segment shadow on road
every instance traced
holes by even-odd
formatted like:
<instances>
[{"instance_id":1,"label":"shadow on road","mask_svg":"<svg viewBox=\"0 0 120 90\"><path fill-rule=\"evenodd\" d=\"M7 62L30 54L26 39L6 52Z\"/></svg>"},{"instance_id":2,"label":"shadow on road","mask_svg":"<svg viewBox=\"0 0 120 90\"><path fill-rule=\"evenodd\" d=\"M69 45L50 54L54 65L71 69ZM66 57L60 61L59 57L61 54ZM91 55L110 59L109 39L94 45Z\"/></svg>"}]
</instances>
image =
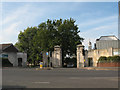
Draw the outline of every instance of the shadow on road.
<instances>
[{"instance_id":1,"label":"shadow on road","mask_svg":"<svg viewBox=\"0 0 120 90\"><path fill-rule=\"evenodd\" d=\"M3 85L2 88L2 90L22 90L26 88L25 86L21 86L15 85L17 86L10 85L12 86L7 85Z\"/></svg>"}]
</instances>

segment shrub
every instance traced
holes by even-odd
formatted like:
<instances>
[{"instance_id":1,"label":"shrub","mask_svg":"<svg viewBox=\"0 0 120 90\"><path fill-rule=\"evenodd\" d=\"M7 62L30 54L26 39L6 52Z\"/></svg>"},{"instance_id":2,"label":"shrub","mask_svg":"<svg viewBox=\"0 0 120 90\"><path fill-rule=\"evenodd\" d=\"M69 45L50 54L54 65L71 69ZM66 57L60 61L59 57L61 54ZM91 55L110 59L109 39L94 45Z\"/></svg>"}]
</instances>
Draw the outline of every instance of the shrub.
<instances>
[{"instance_id":1,"label":"shrub","mask_svg":"<svg viewBox=\"0 0 120 90\"><path fill-rule=\"evenodd\" d=\"M101 56L98 60L99 63L110 62L120 62L120 56L108 56L110 57Z\"/></svg>"},{"instance_id":2,"label":"shrub","mask_svg":"<svg viewBox=\"0 0 120 90\"><path fill-rule=\"evenodd\" d=\"M99 63L102 63L107 62L107 57L103 56L101 56L98 60Z\"/></svg>"},{"instance_id":3,"label":"shrub","mask_svg":"<svg viewBox=\"0 0 120 90\"><path fill-rule=\"evenodd\" d=\"M108 56L110 57L107 57L107 62L112 62L113 60L112 56Z\"/></svg>"},{"instance_id":4,"label":"shrub","mask_svg":"<svg viewBox=\"0 0 120 90\"><path fill-rule=\"evenodd\" d=\"M113 62L120 62L120 56L113 56L112 59Z\"/></svg>"}]
</instances>

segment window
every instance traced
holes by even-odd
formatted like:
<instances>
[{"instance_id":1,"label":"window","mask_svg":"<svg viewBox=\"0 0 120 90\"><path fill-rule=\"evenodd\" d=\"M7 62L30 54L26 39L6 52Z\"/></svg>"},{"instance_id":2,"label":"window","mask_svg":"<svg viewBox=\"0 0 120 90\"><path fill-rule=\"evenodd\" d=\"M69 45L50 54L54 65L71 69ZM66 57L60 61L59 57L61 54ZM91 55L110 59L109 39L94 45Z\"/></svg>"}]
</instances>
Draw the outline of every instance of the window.
<instances>
[{"instance_id":1,"label":"window","mask_svg":"<svg viewBox=\"0 0 120 90\"><path fill-rule=\"evenodd\" d=\"M0 56L1 57L5 59L8 59L8 54L2 54L2 56Z\"/></svg>"}]
</instances>

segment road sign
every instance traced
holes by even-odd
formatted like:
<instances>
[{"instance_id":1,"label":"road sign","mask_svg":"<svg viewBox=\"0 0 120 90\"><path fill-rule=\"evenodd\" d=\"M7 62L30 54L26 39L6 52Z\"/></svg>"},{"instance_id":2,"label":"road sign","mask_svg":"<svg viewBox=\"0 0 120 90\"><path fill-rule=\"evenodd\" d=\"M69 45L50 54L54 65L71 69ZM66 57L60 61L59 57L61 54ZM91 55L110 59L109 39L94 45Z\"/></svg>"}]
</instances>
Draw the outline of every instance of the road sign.
<instances>
[{"instance_id":1,"label":"road sign","mask_svg":"<svg viewBox=\"0 0 120 90\"><path fill-rule=\"evenodd\" d=\"M46 52L46 55L48 55L48 52Z\"/></svg>"}]
</instances>

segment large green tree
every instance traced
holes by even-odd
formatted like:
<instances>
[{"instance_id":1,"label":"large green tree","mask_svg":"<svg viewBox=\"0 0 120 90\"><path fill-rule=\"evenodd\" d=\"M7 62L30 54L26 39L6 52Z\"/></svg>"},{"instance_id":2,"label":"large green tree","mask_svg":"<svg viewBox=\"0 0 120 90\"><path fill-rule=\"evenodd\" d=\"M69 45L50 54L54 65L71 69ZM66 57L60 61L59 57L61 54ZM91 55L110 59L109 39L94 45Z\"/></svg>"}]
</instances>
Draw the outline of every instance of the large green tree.
<instances>
[{"instance_id":1,"label":"large green tree","mask_svg":"<svg viewBox=\"0 0 120 90\"><path fill-rule=\"evenodd\" d=\"M39 44L37 43L40 43L36 41L36 37L37 31L38 30L37 27L28 27L28 28L23 31L23 33L21 30L18 36L18 42L14 45L22 52L23 52L27 53L28 61L29 63L33 63L36 64L38 60L41 60L38 58L41 58L41 49Z\"/></svg>"},{"instance_id":2,"label":"large green tree","mask_svg":"<svg viewBox=\"0 0 120 90\"><path fill-rule=\"evenodd\" d=\"M80 30L79 30L77 25L75 24L75 20L71 18L69 19L61 20L63 19L55 20L49 20L49 19L45 22L39 24L38 27L34 27L28 28L25 30L23 31L25 32L20 32L19 36L18 37L18 43L16 43L16 46L22 51L26 52L28 55L28 61L32 60L34 61L38 61L38 58L42 56L40 56L41 54L39 53L44 52L52 52L54 48L55 45L59 45L61 47L62 53L62 58L64 61L64 57L68 54L71 55L76 54L76 45L81 43L83 39L79 35Z\"/></svg>"},{"instance_id":3,"label":"large green tree","mask_svg":"<svg viewBox=\"0 0 120 90\"><path fill-rule=\"evenodd\" d=\"M59 46L60 44L62 51L62 60L64 60L64 57L67 55L65 54L71 55L75 54L76 56L76 46L77 44L81 44L82 40L83 42L83 37L82 39L79 35L80 30L79 30L77 25L75 24L75 20L74 20L70 18L71 19L63 20L63 22L61 18L59 21L58 19L56 23L57 27L57 42Z\"/></svg>"},{"instance_id":4,"label":"large green tree","mask_svg":"<svg viewBox=\"0 0 120 90\"><path fill-rule=\"evenodd\" d=\"M79 30L77 25L75 23L75 19L74 21L71 17L70 19L65 20L59 19L61 20L53 20L53 21L48 19L47 22L46 22L39 24L38 29L39 29L38 34L38 39L43 41L40 42L42 42L41 45L42 43L41 47L45 50L49 52L50 51L52 51L55 45L59 45L61 47L62 51L62 59L64 63L64 56L65 58L66 54L71 55L75 54L76 56L76 46L77 44L81 44L82 40L83 42L83 37L82 39L79 35L80 30ZM40 34L43 33L42 35Z\"/></svg>"}]
</instances>

